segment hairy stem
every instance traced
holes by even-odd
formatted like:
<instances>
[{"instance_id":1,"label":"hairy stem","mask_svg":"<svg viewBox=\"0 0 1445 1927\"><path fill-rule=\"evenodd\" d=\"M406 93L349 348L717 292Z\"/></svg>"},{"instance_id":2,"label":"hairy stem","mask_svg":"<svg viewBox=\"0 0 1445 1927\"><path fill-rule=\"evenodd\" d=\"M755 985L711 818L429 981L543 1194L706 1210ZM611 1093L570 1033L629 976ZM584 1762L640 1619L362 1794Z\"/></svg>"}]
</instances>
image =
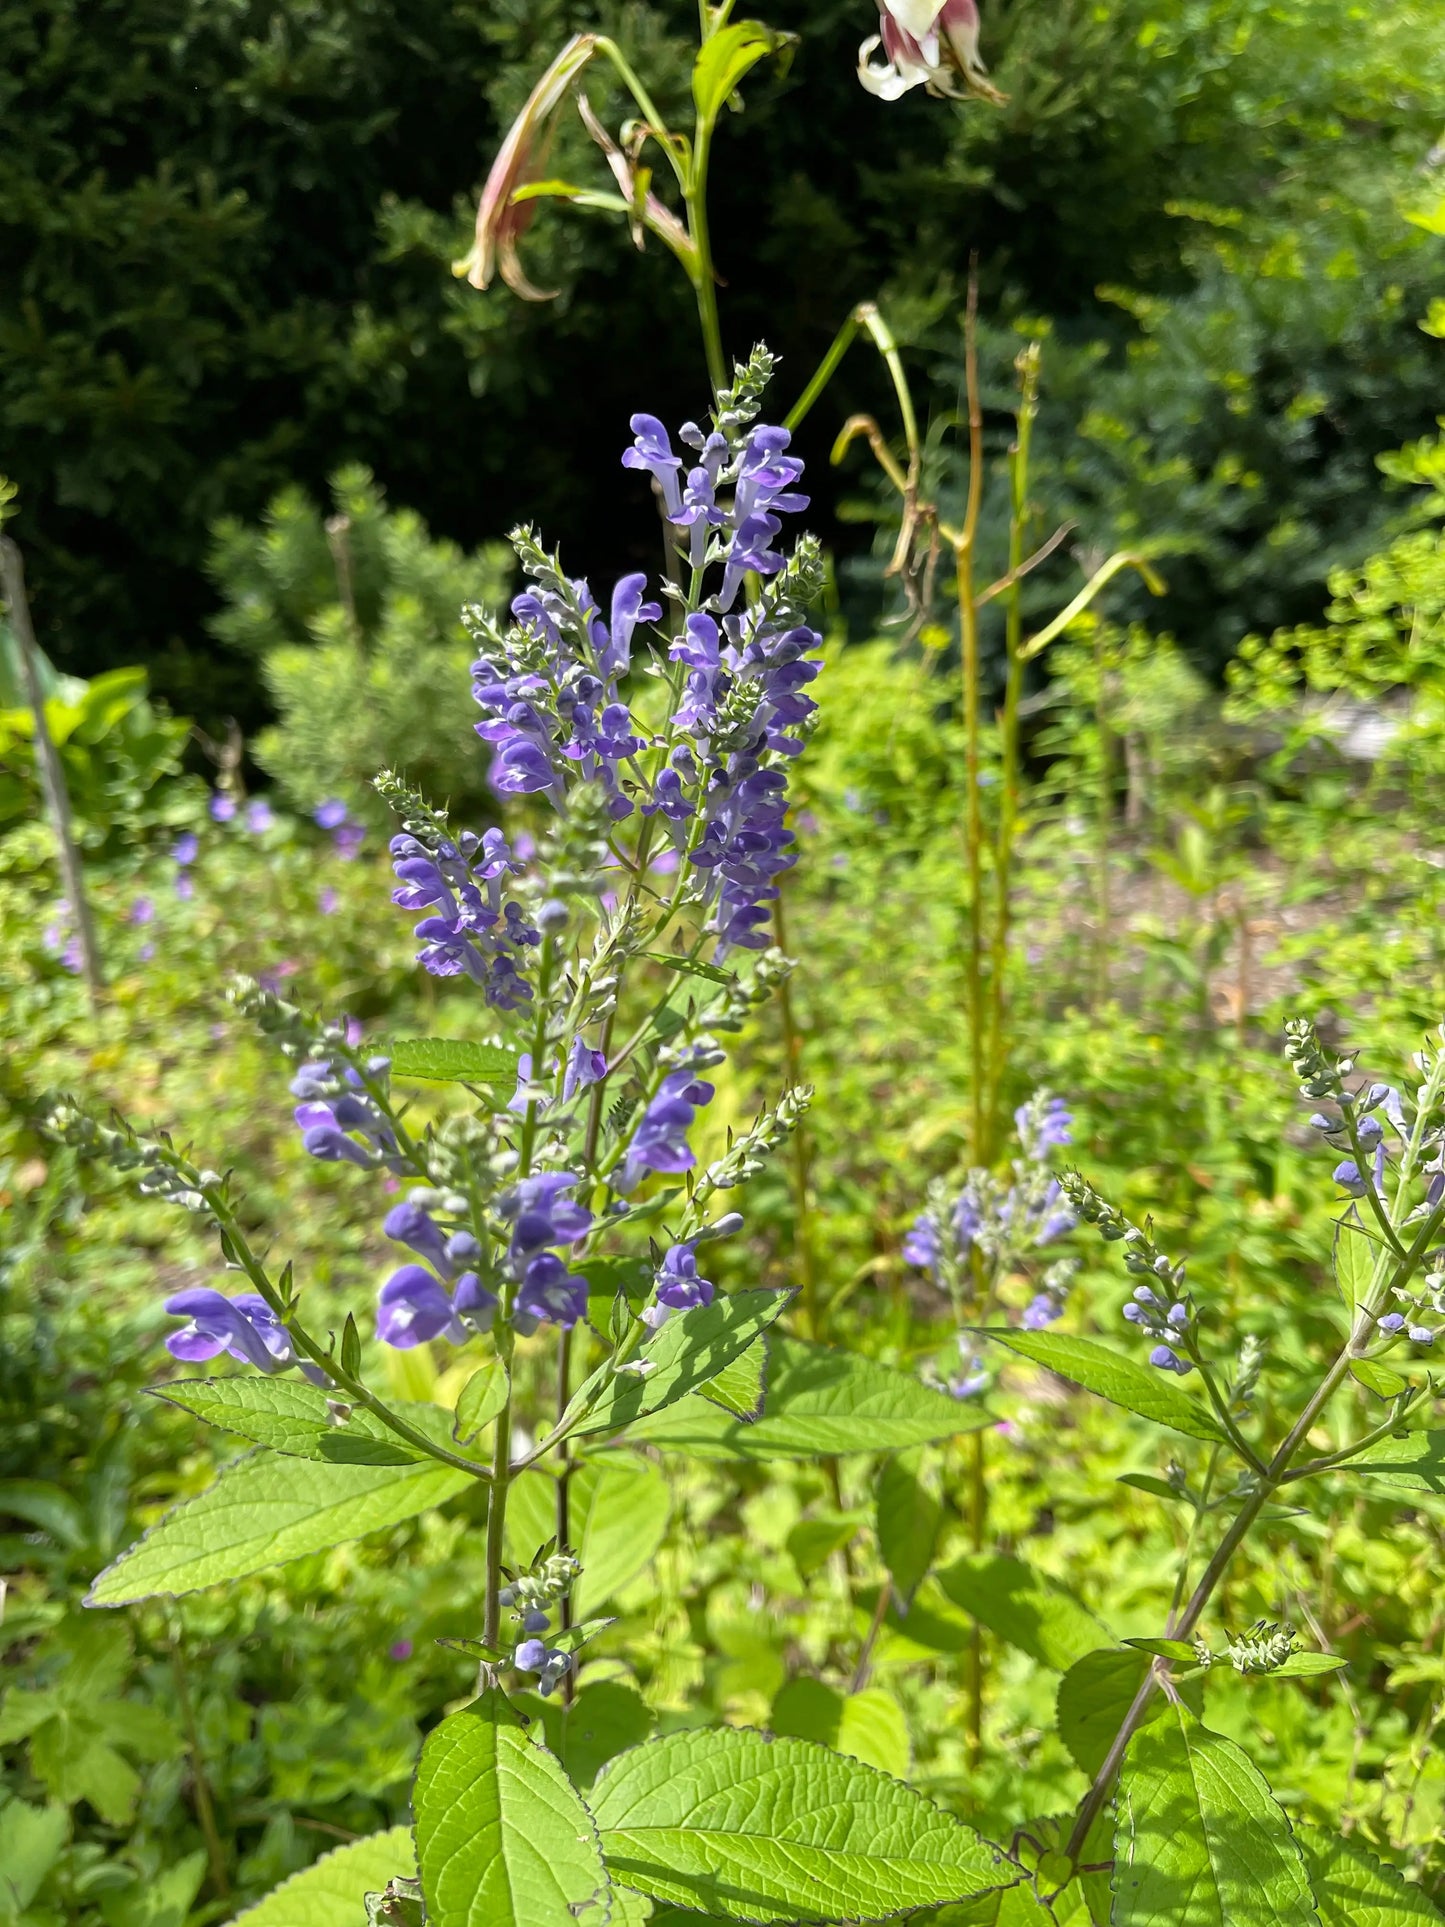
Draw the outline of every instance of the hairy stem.
<instances>
[{"instance_id":1,"label":"hairy stem","mask_svg":"<svg viewBox=\"0 0 1445 1927\"><path fill-rule=\"evenodd\" d=\"M496 1420L495 1438L487 1521L484 1621L484 1642L496 1651L500 1645L500 1597L505 1525L506 1503L510 1477L511 1405L509 1399Z\"/></svg>"}]
</instances>

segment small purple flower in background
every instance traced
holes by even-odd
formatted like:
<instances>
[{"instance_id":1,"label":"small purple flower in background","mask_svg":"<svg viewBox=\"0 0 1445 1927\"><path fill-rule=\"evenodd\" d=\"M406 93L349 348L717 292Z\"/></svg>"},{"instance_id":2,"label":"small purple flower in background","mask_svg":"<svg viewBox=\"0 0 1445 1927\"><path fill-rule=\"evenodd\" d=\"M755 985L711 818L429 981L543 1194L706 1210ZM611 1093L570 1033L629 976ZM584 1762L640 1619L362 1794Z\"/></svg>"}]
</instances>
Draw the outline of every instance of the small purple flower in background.
<instances>
[{"instance_id":1,"label":"small purple flower in background","mask_svg":"<svg viewBox=\"0 0 1445 1927\"><path fill-rule=\"evenodd\" d=\"M313 811L313 819L318 826L326 830L335 830L348 820L348 810L346 804L337 798L323 800Z\"/></svg>"},{"instance_id":2,"label":"small purple flower in background","mask_svg":"<svg viewBox=\"0 0 1445 1927\"><path fill-rule=\"evenodd\" d=\"M253 834L262 834L274 826L275 818L269 803L263 799L255 799L246 808L246 827Z\"/></svg>"},{"instance_id":3,"label":"small purple flower in background","mask_svg":"<svg viewBox=\"0 0 1445 1927\"><path fill-rule=\"evenodd\" d=\"M388 1650L388 1657L393 1661L399 1663L405 1662L411 1658L414 1650L413 1643L409 1638L402 1638L393 1642Z\"/></svg>"},{"instance_id":4,"label":"small purple flower in background","mask_svg":"<svg viewBox=\"0 0 1445 1927\"><path fill-rule=\"evenodd\" d=\"M149 940L141 944L137 953L138 959L142 962L149 962L154 958L156 946Z\"/></svg>"},{"instance_id":5,"label":"small purple flower in background","mask_svg":"<svg viewBox=\"0 0 1445 1927\"><path fill-rule=\"evenodd\" d=\"M320 890L317 900L319 912L323 915L330 916L336 912L339 902L338 893L334 887L327 885Z\"/></svg>"},{"instance_id":6,"label":"small purple flower in background","mask_svg":"<svg viewBox=\"0 0 1445 1927\"><path fill-rule=\"evenodd\" d=\"M299 963L289 959L282 959L270 969L258 972L257 980L261 987L275 995L279 995L281 985L286 979L297 974L300 968Z\"/></svg>"},{"instance_id":7,"label":"small purple flower in background","mask_svg":"<svg viewBox=\"0 0 1445 1927\"><path fill-rule=\"evenodd\" d=\"M218 790L211 795L208 806L210 817L217 823L229 822L235 818L238 807L236 799L227 792Z\"/></svg>"},{"instance_id":8,"label":"small purple flower in background","mask_svg":"<svg viewBox=\"0 0 1445 1927\"><path fill-rule=\"evenodd\" d=\"M187 1320L185 1327L167 1337L166 1346L173 1356L185 1362L207 1361L224 1352L271 1375L297 1362L290 1334L261 1296L247 1292L230 1299L211 1287L194 1287L174 1295L165 1301L165 1312ZM302 1367L313 1382L326 1383L325 1375L315 1366Z\"/></svg>"},{"instance_id":9,"label":"small purple flower in background","mask_svg":"<svg viewBox=\"0 0 1445 1927\"><path fill-rule=\"evenodd\" d=\"M1016 1129L1025 1158L1033 1162L1043 1162L1050 1150L1072 1144L1072 1116L1063 1098L1044 1092L1039 1092L1014 1112Z\"/></svg>"},{"instance_id":10,"label":"small purple flower in background","mask_svg":"<svg viewBox=\"0 0 1445 1927\"><path fill-rule=\"evenodd\" d=\"M952 1396L960 1401L972 1398L987 1389L991 1381L990 1374L982 1359L973 1352L963 1334L959 1334L958 1344L960 1359L960 1371L948 1382L947 1389Z\"/></svg>"},{"instance_id":11,"label":"small purple flower in background","mask_svg":"<svg viewBox=\"0 0 1445 1927\"><path fill-rule=\"evenodd\" d=\"M342 860L349 861L356 859L365 840L366 831L363 825L346 823L340 826L333 832L333 845L337 854Z\"/></svg>"},{"instance_id":12,"label":"small purple flower in background","mask_svg":"<svg viewBox=\"0 0 1445 1927\"><path fill-rule=\"evenodd\" d=\"M199 840L194 832L186 831L178 837L172 849L172 857L174 862L183 869L194 863L199 853Z\"/></svg>"},{"instance_id":13,"label":"small purple flower in background","mask_svg":"<svg viewBox=\"0 0 1445 1927\"><path fill-rule=\"evenodd\" d=\"M181 870L175 879L174 890L175 896L182 901L191 901L195 894L195 888L194 881L187 871Z\"/></svg>"},{"instance_id":14,"label":"small purple flower in background","mask_svg":"<svg viewBox=\"0 0 1445 1927\"><path fill-rule=\"evenodd\" d=\"M671 1246L655 1275L657 1304L642 1311L642 1320L655 1329L660 1327L673 1311L683 1312L710 1304L714 1296L714 1284L699 1275L695 1253L695 1240Z\"/></svg>"},{"instance_id":15,"label":"small purple flower in background","mask_svg":"<svg viewBox=\"0 0 1445 1927\"><path fill-rule=\"evenodd\" d=\"M145 894L136 898L130 907L129 920L133 925L140 926L148 925L155 919L155 907L154 900Z\"/></svg>"},{"instance_id":16,"label":"small purple flower in background","mask_svg":"<svg viewBox=\"0 0 1445 1927\"><path fill-rule=\"evenodd\" d=\"M615 1188L624 1195L634 1189L648 1171L675 1174L692 1169L697 1159L686 1138L698 1110L712 1101L714 1085L695 1076L691 1070L683 1067L665 1075L658 1090L646 1106L632 1136Z\"/></svg>"}]
</instances>

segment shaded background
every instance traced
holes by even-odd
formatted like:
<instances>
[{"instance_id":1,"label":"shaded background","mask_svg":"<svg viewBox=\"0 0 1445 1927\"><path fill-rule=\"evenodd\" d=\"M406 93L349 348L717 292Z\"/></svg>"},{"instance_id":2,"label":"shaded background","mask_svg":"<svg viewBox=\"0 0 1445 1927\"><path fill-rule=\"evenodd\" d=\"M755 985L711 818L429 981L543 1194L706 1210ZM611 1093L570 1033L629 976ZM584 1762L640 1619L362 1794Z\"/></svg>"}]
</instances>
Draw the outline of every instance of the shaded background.
<instances>
[{"instance_id":1,"label":"shaded background","mask_svg":"<svg viewBox=\"0 0 1445 1927\"><path fill-rule=\"evenodd\" d=\"M615 469L629 412L696 413L704 401L690 294L669 258L635 255L619 226L545 210L524 245L532 279L561 293L540 308L468 289L449 274L499 133L567 32L600 22L629 48L666 112L685 103L693 10L685 3L577 10L545 0L295 0L284 6L188 0L4 0L0 15L0 104L13 138L0 153L0 466L17 481L39 638L57 664L80 674L143 661L159 694L203 723L264 721L268 702L250 661L207 637L218 596L204 566L217 516L254 520L288 480L319 497L340 463L365 461L389 495L470 548L525 517L565 540L569 562L602 575L652 560L640 486ZM1399 0L1362 21L1342 0L993 1L983 49L1010 102L1002 111L911 96L888 106L862 92L853 72L869 0L783 0L769 18L801 35L791 67L760 70L717 144L714 228L729 348L763 337L782 355L781 402L791 401L853 301L881 294L937 420L957 406L961 293L971 252L980 256L990 401L999 406L1020 316L1050 328L1038 485L1047 507L1078 520L1084 545L1149 535L1172 549L1169 599L1152 614L1213 670L1245 630L1306 618L1322 605L1325 566L1365 553L1385 513L1374 456L1432 425L1439 385L1417 321L1440 283L1438 246L1400 211L1427 184L1445 91L1445 30L1435 8ZM889 406L877 367L858 350L803 433L820 530L840 560L844 615L863 634L881 615L871 485L825 466L828 444L848 411ZM569 123L553 156L557 171L596 176L601 158ZM586 78L593 104L624 114L600 71Z\"/></svg>"}]
</instances>

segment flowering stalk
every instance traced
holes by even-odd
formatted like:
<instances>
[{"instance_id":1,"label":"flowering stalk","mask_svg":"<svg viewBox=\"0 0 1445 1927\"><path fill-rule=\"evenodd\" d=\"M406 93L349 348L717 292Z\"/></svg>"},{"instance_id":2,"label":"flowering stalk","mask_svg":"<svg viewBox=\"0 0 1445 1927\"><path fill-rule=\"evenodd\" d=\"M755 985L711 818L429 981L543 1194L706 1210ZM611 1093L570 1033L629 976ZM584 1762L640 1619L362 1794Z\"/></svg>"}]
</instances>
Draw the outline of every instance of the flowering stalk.
<instances>
[{"instance_id":1,"label":"flowering stalk","mask_svg":"<svg viewBox=\"0 0 1445 1927\"><path fill-rule=\"evenodd\" d=\"M1429 1260L1445 1225L1445 1130L1439 1114L1445 1094L1445 1048L1422 1052L1417 1061L1423 1075L1402 1141L1392 1202L1385 1214L1392 1238L1379 1246L1368 1289L1351 1311L1348 1337L1273 1453L1264 1458L1237 1442L1251 1474L1243 1501L1180 1612L1176 1609L1195 1535L1191 1536L1169 1626L1170 1637L1186 1641L1195 1630L1234 1557L1268 1503L1284 1485L1347 1465L1373 1444L1399 1430L1408 1415L1433 1397L1433 1388L1397 1398L1388 1421L1367 1431L1344 1449L1298 1466L1295 1462L1310 1433L1358 1361L1405 1339L1431 1344L1439 1327L1410 1327L1407 1315L1387 1309L1394 1303L1419 1301L1411 1286ZM1354 1058L1329 1063L1308 1023L1291 1022L1286 1047L1307 1098L1332 1100L1341 1114L1340 1134L1356 1139L1374 1107L1387 1102L1402 1120L1408 1105L1383 1084L1358 1091L1345 1084ZM1110 1793L1131 1738L1140 1725L1154 1691L1167 1680L1169 1661L1155 1658L1113 1740L1104 1761L1077 1815L1065 1851L1075 1865ZM1109 1238L1132 1240L1135 1254L1148 1242L1080 1179L1071 1178L1066 1186L1080 1211ZM1220 1448L1213 1448L1205 1491L1196 1509L1196 1523L1202 1517ZM1408 1225L1414 1233L1407 1245L1398 1233ZM1311 1121L1329 1128L1332 1120L1322 1115ZM1362 1235L1346 1226L1340 1235ZM1257 1356L1247 1370L1257 1374ZM1181 1266L1171 1283L1182 1282Z\"/></svg>"}]
</instances>

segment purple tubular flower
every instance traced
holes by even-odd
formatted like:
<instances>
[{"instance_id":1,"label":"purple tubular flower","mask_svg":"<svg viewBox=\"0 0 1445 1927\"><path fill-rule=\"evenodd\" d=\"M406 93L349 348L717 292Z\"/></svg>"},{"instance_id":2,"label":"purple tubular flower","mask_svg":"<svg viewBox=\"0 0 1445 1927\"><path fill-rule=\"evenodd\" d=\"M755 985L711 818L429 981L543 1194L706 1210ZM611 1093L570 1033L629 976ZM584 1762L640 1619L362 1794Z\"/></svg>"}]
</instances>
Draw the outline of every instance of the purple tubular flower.
<instances>
[{"instance_id":1,"label":"purple tubular flower","mask_svg":"<svg viewBox=\"0 0 1445 1927\"><path fill-rule=\"evenodd\" d=\"M693 1076L689 1070L682 1069L666 1074L655 1096L647 1104L629 1145L616 1188L624 1194L635 1188L646 1171L680 1173L691 1169L697 1160L686 1138L698 1110L711 1101L715 1086Z\"/></svg>"},{"instance_id":2,"label":"purple tubular flower","mask_svg":"<svg viewBox=\"0 0 1445 1927\"><path fill-rule=\"evenodd\" d=\"M614 588L611 605L609 630L604 631L598 651L599 672L610 682L627 673L630 663L633 632L639 622L656 622L661 619L662 609L660 603L644 601L647 579L645 574L638 573L621 577Z\"/></svg>"},{"instance_id":3,"label":"purple tubular flower","mask_svg":"<svg viewBox=\"0 0 1445 1927\"><path fill-rule=\"evenodd\" d=\"M685 1311L708 1305L714 1298L714 1285L698 1274L694 1240L671 1246L655 1276L657 1304L669 1311Z\"/></svg>"},{"instance_id":4,"label":"purple tubular flower","mask_svg":"<svg viewBox=\"0 0 1445 1927\"><path fill-rule=\"evenodd\" d=\"M603 1052L589 1048L584 1039L579 1035L574 1041L568 1056L563 1085L563 1102L569 1103L578 1090L595 1085L607 1074L606 1058Z\"/></svg>"},{"instance_id":5,"label":"purple tubular flower","mask_svg":"<svg viewBox=\"0 0 1445 1927\"><path fill-rule=\"evenodd\" d=\"M289 1086L293 1094L303 1100L293 1112L308 1153L324 1161L349 1161L364 1169L392 1160L397 1154L397 1143L383 1112L362 1087L358 1072L325 1059L303 1062ZM385 1058L370 1061L378 1074L387 1067Z\"/></svg>"},{"instance_id":6,"label":"purple tubular flower","mask_svg":"<svg viewBox=\"0 0 1445 1927\"><path fill-rule=\"evenodd\" d=\"M543 1173L521 1180L499 1199L498 1212L513 1225L510 1254L516 1264L551 1246L576 1244L586 1236L593 1222L592 1213L566 1195L582 1180L576 1173Z\"/></svg>"},{"instance_id":7,"label":"purple tubular flower","mask_svg":"<svg viewBox=\"0 0 1445 1927\"><path fill-rule=\"evenodd\" d=\"M650 473L661 493L668 518L676 518L682 509L678 478L683 463L673 452L667 429L656 417L642 412L632 415L629 423L635 438L631 447L624 452L621 463L625 467Z\"/></svg>"},{"instance_id":8,"label":"purple tubular flower","mask_svg":"<svg viewBox=\"0 0 1445 1927\"><path fill-rule=\"evenodd\" d=\"M1388 1313L1377 1321L1380 1329L1393 1335L1404 1329L1407 1321L1404 1315L1400 1313Z\"/></svg>"},{"instance_id":9,"label":"purple tubular flower","mask_svg":"<svg viewBox=\"0 0 1445 1927\"><path fill-rule=\"evenodd\" d=\"M1158 1369L1169 1371L1181 1376L1187 1375L1193 1368L1192 1363L1179 1357L1171 1347L1161 1343L1150 1352L1150 1363Z\"/></svg>"},{"instance_id":10,"label":"purple tubular flower","mask_svg":"<svg viewBox=\"0 0 1445 1927\"><path fill-rule=\"evenodd\" d=\"M470 1326L480 1332L490 1331L498 1303L496 1295L483 1286L476 1272L466 1271L457 1281L453 1297L453 1308L457 1316Z\"/></svg>"},{"instance_id":11,"label":"purple tubular flower","mask_svg":"<svg viewBox=\"0 0 1445 1927\"><path fill-rule=\"evenodd\" d=\"M1052 1323L1061 1315L1063 1307L1048 1294L1040 1292L1036 1295L1022 1313L1020 1322L1024 1330L1040 1330Z\"/></svg>"},{"instance_id":12,"label":"purple tubular flower","mask_svg":"<svg viewBox=\"0 0 1445 1927\"><path fill-rule=\"evenodd\" d=\"M588 1284L585 1276L570 1273L562 1259L552 1252L544 1250L527 1262L514 1302L513 1322L520 1333L527 1335L540 1323L549 1321L564 1329L572 1327L586 1317Z\"/></svg>"},{"instance_id":13,"label":"purple tubular flower","mask_svg":"<svg viewBox=\"0 0 1445 1927\"><path fill-rule=\"evenodd\" d=\"M410 1349L444 1335L461 1344L468 1335L457 1316L452 1301L443 1284L422 1265L407 1265L394 1272L382 1287L378 1297L377 1336L384 1343L396 1349Z\"/></svg>"},{"instance_id":14,"label":"purple tubular flower","mask_svg":"<svg viewBox=\"0 0 1445 1927\"><path fill-rule=\"evenodd\" d=\"M269 1374L277 1373L296 1361L289 1333L262 1297L248 1292L229 1299L211 1287L193 1287L168 1298L165 1303L166 1313L189 1320L185 1327L167 1337L166 1346L173 1356L188 1363L208 1360L224 1352Z\"/></svg>"},{"instance_id":15,"label":"purple tubular flower","mask_svg":"<svg viewBox=\"0 0 1445 1927\"><path fill-rule=\"evenodd\" d=\"M382 1227L386 1236L407 1246L424 1258L443 1276L452 1276L453 1269L447 1253L447 1237L424 1209L414 1202L407 1201L393 1207L386 1215Z\"/></svg>"}]
</instances>

